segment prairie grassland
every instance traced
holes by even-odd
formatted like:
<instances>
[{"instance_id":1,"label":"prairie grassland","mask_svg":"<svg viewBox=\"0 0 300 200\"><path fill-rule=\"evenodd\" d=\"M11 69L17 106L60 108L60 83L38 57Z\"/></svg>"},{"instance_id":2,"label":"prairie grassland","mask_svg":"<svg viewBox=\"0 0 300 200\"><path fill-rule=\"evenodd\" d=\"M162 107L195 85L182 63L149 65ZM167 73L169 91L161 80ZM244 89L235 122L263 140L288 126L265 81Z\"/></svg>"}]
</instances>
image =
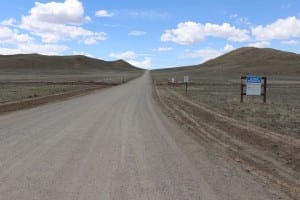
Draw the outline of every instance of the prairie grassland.
<instances>
[{"instance_id":1,"label":"prairie grassland","mask_svg":"<svg viewBox=\"0 0 300 200\"><path fill-rule=\"evenodd\" d=\"M97 72L99 73L94 73L78 75L74 74L67 75L43 74L38 75L32 74L25 75L21 73L12 75L2 73L0 76L0 104L8 102L45 96L78 90L82 90L87 89L101 85L115 85L124 83L129 81L139 76L142 73L101 73Z\"/></svg>"},{"instance_id":2,"label":"prairie grassland","mask_svg":"<svg viewBox=\"0 0 300 200\"><path fill-rule=\"evenodd\" d=\"M240 103L240 76L220 76L204 75L206 76L191 73L191 82L188 87L188 93L187 98L189 98L196 102L205 104L214 109L236 119L255 124L259 126L285 134L300 137L300 78L291 76L268 76L267 93L267 102L263 104L263 97L255 96L244 96L244 103ZM158 87L174 87L166 82L169 77L174 77L177 81L173 90L185 96L185 86L182 82L183 78L183 73L164 73L155 71L151 73L153 78L160 86Z\"/></svg>"}]
</instances>

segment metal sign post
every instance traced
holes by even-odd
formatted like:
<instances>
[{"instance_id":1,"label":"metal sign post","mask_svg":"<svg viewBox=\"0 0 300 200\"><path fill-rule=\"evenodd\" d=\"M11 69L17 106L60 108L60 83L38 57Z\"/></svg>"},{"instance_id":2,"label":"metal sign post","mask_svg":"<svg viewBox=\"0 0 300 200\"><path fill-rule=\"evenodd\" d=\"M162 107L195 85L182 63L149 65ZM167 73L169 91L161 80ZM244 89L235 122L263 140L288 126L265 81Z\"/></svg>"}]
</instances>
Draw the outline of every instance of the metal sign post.
<instances>
[{"instance_id":1,"label":"metal sign post","mask_svg":"<svg viewBox=\"0 0 300 200\"><path fill-rule=\"evenodd\" d=\"M185 86L186 89L185 91L186 93L187 96L188 84L189 80L189 76L184 76L184 81L186 88Z\"/></svg>"}]
</instances>

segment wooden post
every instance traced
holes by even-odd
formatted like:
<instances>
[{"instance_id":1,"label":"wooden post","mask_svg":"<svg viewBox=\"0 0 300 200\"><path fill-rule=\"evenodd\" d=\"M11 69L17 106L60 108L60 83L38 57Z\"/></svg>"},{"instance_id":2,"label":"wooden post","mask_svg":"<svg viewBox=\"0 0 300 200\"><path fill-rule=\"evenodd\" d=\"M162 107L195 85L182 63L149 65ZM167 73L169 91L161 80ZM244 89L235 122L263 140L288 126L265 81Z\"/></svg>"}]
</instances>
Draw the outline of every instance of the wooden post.
<instances>
[{"instance_id":1,"label":"wooden post","mask_svg":"<svg viewBox=\"0 0 300 200\"><path fill-rule=\"evenodd\" d=\"M186 87L186 97L187 95L188 83L187 82L185 83Z\"/></svg>"},{"instance_id":2,"label":"wooden post","mask_svg":"<svg viewBox=\"0 0 300 200\"><path fill-rule=\"evenodd\" d=\"M267 89L267 77L263 77L264 83L264 103L266 103L266 98L267 92L266 87Z\"/></svg>"},{"instance_id":3,"label":"wooden post","mask_svg":"<svg viewBox=\"0 0 300 200\"><path fill-rule=\"evenodd\" d=\"M246 77L244 76L242 76L241 79L241 93L240 102L243 103L244 89L245 84L244 81Z\"/></svg>"}]
</instances>

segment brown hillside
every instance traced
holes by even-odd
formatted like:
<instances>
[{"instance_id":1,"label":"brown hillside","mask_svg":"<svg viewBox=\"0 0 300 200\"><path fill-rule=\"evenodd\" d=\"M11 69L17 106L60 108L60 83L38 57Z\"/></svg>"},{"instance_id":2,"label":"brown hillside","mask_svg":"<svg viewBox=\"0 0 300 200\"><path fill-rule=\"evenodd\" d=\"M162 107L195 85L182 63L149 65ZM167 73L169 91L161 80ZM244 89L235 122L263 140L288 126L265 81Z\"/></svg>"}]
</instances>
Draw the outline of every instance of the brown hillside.
<instances>
[{"instance_id":1,"label":"brown hillside","mask_svg":"<svg viewBox=\"0 0 300 200\"><path fill-rule=\"evenodd\" d=\"M262 48L244 47L233 51L214 59L210 60L205 63L193 66L189 66L169 69L161 71L169 72L188 73L194 72L193 73L201 72L201 74L213 75L240 74L250 74L273 75L289 75L293 76L300 75L300 55L298 54L287 52L277 50L268 48L260 49Z\"/></svg>"},{"instance_id":2,"label":"brown hillside","mask_svg":"<svg viewBox=\"0 0 300 200\"><path fill-rule=\"evenodd\" d=\"M122 60L114 61L109 62L84 56L79 55L73 56L48 56L36 54L23 54L18 55L0 56L0 71L12 71L16 72L21 71L33 72L37 71L42 72L53 72L78 73L89 71L125 71L140 71L141 69L137 68Z\"/></svg>"}]
</instances>

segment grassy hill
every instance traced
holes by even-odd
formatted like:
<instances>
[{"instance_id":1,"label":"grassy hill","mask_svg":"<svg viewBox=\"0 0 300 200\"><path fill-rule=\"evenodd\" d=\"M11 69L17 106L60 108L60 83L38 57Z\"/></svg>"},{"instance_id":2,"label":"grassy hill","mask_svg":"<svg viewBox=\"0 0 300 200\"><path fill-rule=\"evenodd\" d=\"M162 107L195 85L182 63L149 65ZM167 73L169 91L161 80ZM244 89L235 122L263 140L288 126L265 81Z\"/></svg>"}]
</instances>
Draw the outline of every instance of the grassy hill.
<instances>
[{"instance_id":1,"label":"grassy hill","mask_svg":"<svg viewBox=\"0 0 300 200\"><path fill-rule=\"evenodd\" d=\"M71 78L72 80L81 79L87 80L88 79L93 80L103 76L126 76L129 74L141 74L143 70L135 67L126 62L122 60L114 61L105 61L84 56L79 55L73 56L48 56L36 54L22 54L16 55L0 56L0 72L1 70L0 80L29 79L33 80L43 78L41 77L52 79L58 78L63 79L67 79Z\"/></svg>"},{"instance_id":2,"label":"grassy hill","mask_svg":"<svg viewBox=\"0 0 300 200\"><path fill-rule=\"evenodd\" d=\"M153 71L155 72L168 73L181 75L184 74L190 74L191 76L198 77L207 76L205 77L232 76L237 76L250 74L254 74L270 76L285 76L298 77L300 74L300 55L298 54L287 52L266 48L263 49L259 48L247 47L243 47L245 48L240 48L231 52L214 59L208 61L202 64L191 66L181 67L169 69Z\"/></svg>"}]
</instances>

